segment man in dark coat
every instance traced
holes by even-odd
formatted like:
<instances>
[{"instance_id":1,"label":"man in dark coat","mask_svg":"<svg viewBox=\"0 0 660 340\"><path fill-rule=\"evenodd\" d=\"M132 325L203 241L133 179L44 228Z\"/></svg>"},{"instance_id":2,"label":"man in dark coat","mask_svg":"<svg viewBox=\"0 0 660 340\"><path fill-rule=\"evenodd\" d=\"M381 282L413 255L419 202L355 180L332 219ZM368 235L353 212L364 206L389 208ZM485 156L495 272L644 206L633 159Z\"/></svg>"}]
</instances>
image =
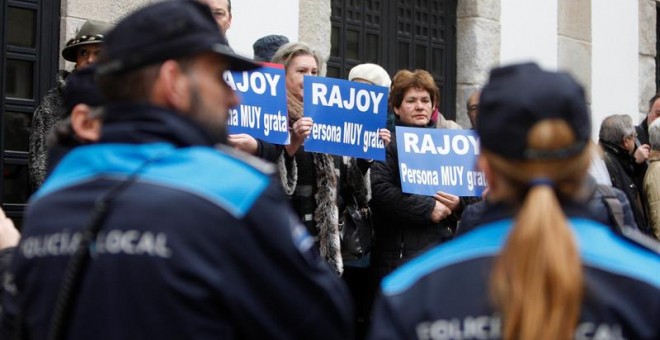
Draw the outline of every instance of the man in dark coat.
<instances>
[{"instance_id":1,"label":"man in dark coat","mask_svg":"<svg viewBox=\"0 0 660 340\"><path fill-rule=\"evenodd\" d=\"M645 195L642 193L644 172L646 167L644 158L635 156L635 144L637 135L631 118L627 115L612 115L605 118L601 125L599 133L599 142L604 152L604 159L612 182L612 186L621 190L625 193L630 203L638 228L645 233L649 234L646 212ZM638 152L643 146L637 148Z\"/></svg>"},{"instance_id":2,"label":"man in dark coat","mask_svg":"<svg viewBox=\"0 0 660 340\"><path fill-rule=\"evenodd\" d=\"M10 268L11 280L5 282L0 338L61 339L348 339L352 338L352 308L346 288L325 263L314 255L312 239L292 212L270 165L218 143L226 142L227 108L240 104L237 96L222 78L225 71L250 71L259 65L230 51L207 6L194 1L160 1L128 15L106 36L103 54L96 73L107 103L100 141L76 148L64 157L41 189L32 197L25 219L23 234Z\"/></svg>"},{"instance_id":3,"label":"man in dark coat","mask_svg":"<svg viewBox=\"0 0 660 340\"><path fill-rule=\"evenodd\" d=\"M638 135L638 140L641 145L645 144L649 144L649 133L648 129L652 122L660 116L660 98L660 92L652 97L649 101L649 110L645 119L635 128Z\"/></svg>"}]
</instances>

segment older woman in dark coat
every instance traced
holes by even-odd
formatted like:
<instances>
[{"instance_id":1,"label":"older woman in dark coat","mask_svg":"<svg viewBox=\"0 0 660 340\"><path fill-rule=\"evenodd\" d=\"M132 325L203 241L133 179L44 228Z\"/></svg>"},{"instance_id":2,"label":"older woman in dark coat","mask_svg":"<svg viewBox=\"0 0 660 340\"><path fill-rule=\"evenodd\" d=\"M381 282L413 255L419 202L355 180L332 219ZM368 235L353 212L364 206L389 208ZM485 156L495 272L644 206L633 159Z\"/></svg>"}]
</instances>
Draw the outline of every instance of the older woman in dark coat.
<instances>
[{"instance_id":1,"label":"older woman in dark coat","mask_svg":"<svg viewBox=\"0 0 660 340\"><path fill-rule=\"evenodd\" d=\"M372 196L371 205L374 216L375 242L372 257L372 265L377 281L407 260L413 257L429 246L436 244L451 237L456 227L457 221L456 215L461 206L460 197L440 192L433 197L403 193L401 186L396 141L393 134L391 143L386 147L386 161L373 163L371 170L371 180ZM425 70L410 71L404 70L398 72L393 78L389 102L396 115L395 126L404 126L426 128L434 128L434 123L431 119L432 113L438 103L439 92L432 76Z\"/></svg>"}]
</instances>

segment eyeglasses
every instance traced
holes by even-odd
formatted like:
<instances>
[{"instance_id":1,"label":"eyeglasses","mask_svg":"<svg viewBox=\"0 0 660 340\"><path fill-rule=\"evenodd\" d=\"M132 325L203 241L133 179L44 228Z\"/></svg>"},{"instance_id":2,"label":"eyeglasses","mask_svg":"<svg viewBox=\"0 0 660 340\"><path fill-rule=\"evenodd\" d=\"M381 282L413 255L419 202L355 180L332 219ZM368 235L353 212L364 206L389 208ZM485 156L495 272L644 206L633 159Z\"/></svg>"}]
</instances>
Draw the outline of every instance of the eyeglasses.
<instances>
[{"instance_id":1,"label":"eyeglasses","mask_svg":"<svg viewBox=\"0 0 660 340\"><path fill-rule=\"evenodd\" d=\"M228 17L228 15L225 11L221 10L214 10L213 12L212 10L212 15L217 19L223 19L227 17Z\"/></svg>"}]
</instances>

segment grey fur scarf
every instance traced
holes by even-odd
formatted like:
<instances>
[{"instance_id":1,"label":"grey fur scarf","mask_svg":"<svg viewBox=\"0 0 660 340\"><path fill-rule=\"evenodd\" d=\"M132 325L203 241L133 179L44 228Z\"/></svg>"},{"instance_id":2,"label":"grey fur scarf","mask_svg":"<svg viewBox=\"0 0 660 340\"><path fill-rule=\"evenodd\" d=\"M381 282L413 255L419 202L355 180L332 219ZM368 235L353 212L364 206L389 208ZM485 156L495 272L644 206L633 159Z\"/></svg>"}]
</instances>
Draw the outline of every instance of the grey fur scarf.
<instances>
[{"instance_id":1,"label":"grey fur scarf","mask_svg":"<svg viewBox=\"0 0 660 340\"><path fill-rule=\"evenodd\" d=\"M340 238L338 224L337 191L338 190L337 179L333 157L326 154L314 153L313 158L316 175L317 192L313 195L317 205L314 212L314 217L319 233L318 238L320 253L339 276L343 273L343 264L340 247ZM288 196L293 194L297 185L298 167L295 160L287 166L284 153L278 160L278 166L282 185ZM288 99L288 111L291 125L303 115L303 106L301 102L289 94Z\"/></svg>"},{"instance_id":2,"label":"grey fur scarf","mask_svg":"<svg viewBox=\"0 0 660 340\"><path fill-rule=\"evenodd\" d=\"M64 101L64 93L65 81L70 72L62 70L58 72L56 86L51 89L42 99L40 104L34 112L32 120L31 133L29 139L28 181L29 185L31 191L36 191L44 181L46 176L48 147L47 144L48 135L58 121L65 115Z\"/></svg>"}]
</instances>

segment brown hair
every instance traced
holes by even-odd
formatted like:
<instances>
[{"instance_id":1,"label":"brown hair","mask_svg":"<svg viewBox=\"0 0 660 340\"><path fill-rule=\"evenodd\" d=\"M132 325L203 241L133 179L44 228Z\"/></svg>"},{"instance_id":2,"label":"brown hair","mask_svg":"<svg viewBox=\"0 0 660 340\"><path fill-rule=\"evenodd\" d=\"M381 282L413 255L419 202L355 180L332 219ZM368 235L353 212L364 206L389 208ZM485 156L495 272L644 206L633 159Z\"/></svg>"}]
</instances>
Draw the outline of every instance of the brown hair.
<instances>
[{"instance_id":1,"label":"brown hair","mask_svg":"<svg viewBox=\"0 0 660 340\"><path fill-rule=\"evenodd\" d=\"M484 150L483 154L501 184L501 190L517 203L520 208L516 216L514 225L503 249L497 259L491 274L490 291L494 304L503 316L503 339L572 339L579 317L583 294L583 274L579 253L571 230L559 203L558 197L573 197L577 194L589 166L591 149L590 145L577 155L563 159L512 161ZM573 144L576 136L564 120L551 119L537 122L528 134L528 147L539 150L557 150ZM542 184L529 184L537 179L543 179Z\"/></svg>"},{"instance_id":2,"label":"brown hair","mask_svg":"<svg viewBox=\"0 0 660 340\"><path fill-rule=\"evenodd\" d=\"M649 114L656 100L660 99L660 92L657 92L649 101Z\"/></svg>"},{"instance_id":3,"label":"brown hair","mask_svg":"<svg viewBox=\"0 0 660 340\"><path fill-rule=\"evenodd\" d=\"M439 90L432 76L428 71L418 69L412 72L408 70L402 70L396 73L392 81L391 89L388 101L390 108L399 108L404 98L406 92L411 88L426 90L430 95L433 107L437 106L439 99Z\"/></svg>"}]
</instances>

